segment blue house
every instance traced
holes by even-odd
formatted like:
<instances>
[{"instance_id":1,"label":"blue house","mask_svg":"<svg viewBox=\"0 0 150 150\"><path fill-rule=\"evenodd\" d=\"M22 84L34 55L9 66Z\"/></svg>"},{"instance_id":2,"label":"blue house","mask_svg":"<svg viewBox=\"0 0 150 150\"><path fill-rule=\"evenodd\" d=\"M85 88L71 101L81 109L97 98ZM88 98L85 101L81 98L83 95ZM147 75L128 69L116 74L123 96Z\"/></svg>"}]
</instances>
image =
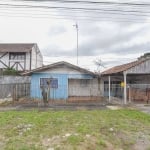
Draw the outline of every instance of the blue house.
<instances>
[{"instance_id":1,"label":"blue house","mask_svg":"<svg viewBox=\"0 0 150 150\"><path fill-rule=\"evenodd\" d=\"M48 91L49 95L49 99L53 99L57 100L58 99L62 99L66 100L70 97L80 96L81 97L93 96L97 96L99 92L98 79L95 73L92 72L74 65L67 62L63 61L59 62L44 66L27 72L23 73L23 75L30 75L31 77L31 97L33 98L37 98L41 99L42 97L42 89L44 88Z\"/></svg>"}]
</instances>

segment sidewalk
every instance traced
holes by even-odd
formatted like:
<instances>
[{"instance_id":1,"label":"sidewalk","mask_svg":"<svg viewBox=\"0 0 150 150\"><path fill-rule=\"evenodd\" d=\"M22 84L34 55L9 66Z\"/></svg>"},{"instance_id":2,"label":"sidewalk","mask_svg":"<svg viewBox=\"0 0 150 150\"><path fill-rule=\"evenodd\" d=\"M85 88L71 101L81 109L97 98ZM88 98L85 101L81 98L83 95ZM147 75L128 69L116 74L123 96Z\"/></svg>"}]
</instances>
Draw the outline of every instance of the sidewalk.
<instances>
[{"instance_id":1,"label":"sidewalk","mask_svg":"<svg viewBox=\"0 0 150 150\"><path fill-rule=\"evenodd\" d=\"M106 103L74 103L58 104L48 104L47 106L39 105L39 107L37 103L33 103L31 104L21 104L15 105L3 106L5 107L1 106L0 107L0 111L8 111L15 110L19 111L30 110L35 109L40 110L44 110L42 111L47 110L86 110L107 109L106 107Z\"/></svg>"},{"instance_id":2,"label":"sidewalk","mask_svg":"<svg viewBox=\"0 0 150 150\"><path fill-rule=\"evenodd\" d=\"M145 113L146 113L150 114L150 104L134 104L133 107Z\"/></svg>"}]
</instances>

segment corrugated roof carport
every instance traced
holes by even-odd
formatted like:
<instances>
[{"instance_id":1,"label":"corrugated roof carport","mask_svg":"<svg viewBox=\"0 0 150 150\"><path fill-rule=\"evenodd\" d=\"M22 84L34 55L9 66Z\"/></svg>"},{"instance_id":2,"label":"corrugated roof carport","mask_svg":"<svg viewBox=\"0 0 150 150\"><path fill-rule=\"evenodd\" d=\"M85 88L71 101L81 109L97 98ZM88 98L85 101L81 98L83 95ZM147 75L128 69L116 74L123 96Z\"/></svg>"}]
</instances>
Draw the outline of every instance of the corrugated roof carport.
<instances>
[{"instance_id":1,"label":"corrugated roof carport","mask_svg":"<svg viewBox=\"0 0 150 150\"><path fill-rule=\"evenodd\" d=\"M118 66L111 68L101 73L103 79L104 78L108 77L109 89L109 101L111 100L110 89L111 77L115 78L114 77L118 78L123 79L124 83L124 90L123 94L124 98L124 104L127 104L127 81L130 82L128 81L133 81L140 77L145 76L149 78L150 78L150 58L146 59L144 59L135 61L133 62Z\"/></svg>"}]
</instances>

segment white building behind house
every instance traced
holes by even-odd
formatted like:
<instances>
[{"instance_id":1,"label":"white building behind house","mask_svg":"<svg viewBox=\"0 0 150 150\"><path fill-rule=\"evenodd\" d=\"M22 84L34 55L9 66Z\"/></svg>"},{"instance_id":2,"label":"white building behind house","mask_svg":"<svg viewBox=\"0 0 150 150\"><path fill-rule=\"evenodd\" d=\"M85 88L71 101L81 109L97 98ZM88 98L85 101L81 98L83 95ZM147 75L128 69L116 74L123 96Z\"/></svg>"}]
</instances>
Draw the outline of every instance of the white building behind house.
<instances>
[{"instance_id":1,"label":"white building behind house","mask_svg":"<svg viewBox=\"0 0 150 150\"><path fill-rule=\"evenodd\" d=\"M37 44L35 43L1 43L0 46L0 69L7 68L14 68L16 70L21 71L25 71L35 69L43 66L43 58L41 53L39 49Z\"/></svg>"}]
</instances>

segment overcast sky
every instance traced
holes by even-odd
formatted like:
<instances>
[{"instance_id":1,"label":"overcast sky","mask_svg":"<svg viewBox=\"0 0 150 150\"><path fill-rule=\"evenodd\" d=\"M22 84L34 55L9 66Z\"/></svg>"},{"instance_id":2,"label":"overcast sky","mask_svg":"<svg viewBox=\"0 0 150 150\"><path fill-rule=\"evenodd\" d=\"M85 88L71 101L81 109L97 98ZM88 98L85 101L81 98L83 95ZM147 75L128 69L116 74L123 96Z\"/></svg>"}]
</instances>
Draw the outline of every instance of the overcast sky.
<instances>
[{"instance_id":1,"label":"overcast sky","mask_svg":"<svg viewBox=\"0 0 150 150\"><path fill-rule=\"evenodd\" d=\"M99 5L73 4L48 2L16 1L5 1L1 0L0 4L11 4L9 5L0 5L0 42L3 43L27 43L25 42L33 43L37 43L43 55L44 59L44 64L47 64L59 61L67 61L76 65L76 55L77 51L76 46L77 45L76 32L75 24L78 23L79 34L78 38L79 46L79 66L89 69L93 71L97 69L94 63L94 60L101 59L106 69L112 66L117 65L136 60L136 58L145 53L150 52L150 10L150 6L138 6L138 7L122 5ZM93 9L106 9L99 12L99 10L95 11L77 11L57 9L27 8L15 8L10 5L26 5L43 6L66 7L73 7ZM146 3L146 1L130 1L128 2L142 3ZM120 10L118 11L105 11L111 9ZM127 11L122 13L121 15L119 11L122 10ZM134 9L135 13L129 11L133 11ZM126 2L125 0L120 2ZM114 0L113 2L118 2Z\"/></svg>"}]
</instances>

